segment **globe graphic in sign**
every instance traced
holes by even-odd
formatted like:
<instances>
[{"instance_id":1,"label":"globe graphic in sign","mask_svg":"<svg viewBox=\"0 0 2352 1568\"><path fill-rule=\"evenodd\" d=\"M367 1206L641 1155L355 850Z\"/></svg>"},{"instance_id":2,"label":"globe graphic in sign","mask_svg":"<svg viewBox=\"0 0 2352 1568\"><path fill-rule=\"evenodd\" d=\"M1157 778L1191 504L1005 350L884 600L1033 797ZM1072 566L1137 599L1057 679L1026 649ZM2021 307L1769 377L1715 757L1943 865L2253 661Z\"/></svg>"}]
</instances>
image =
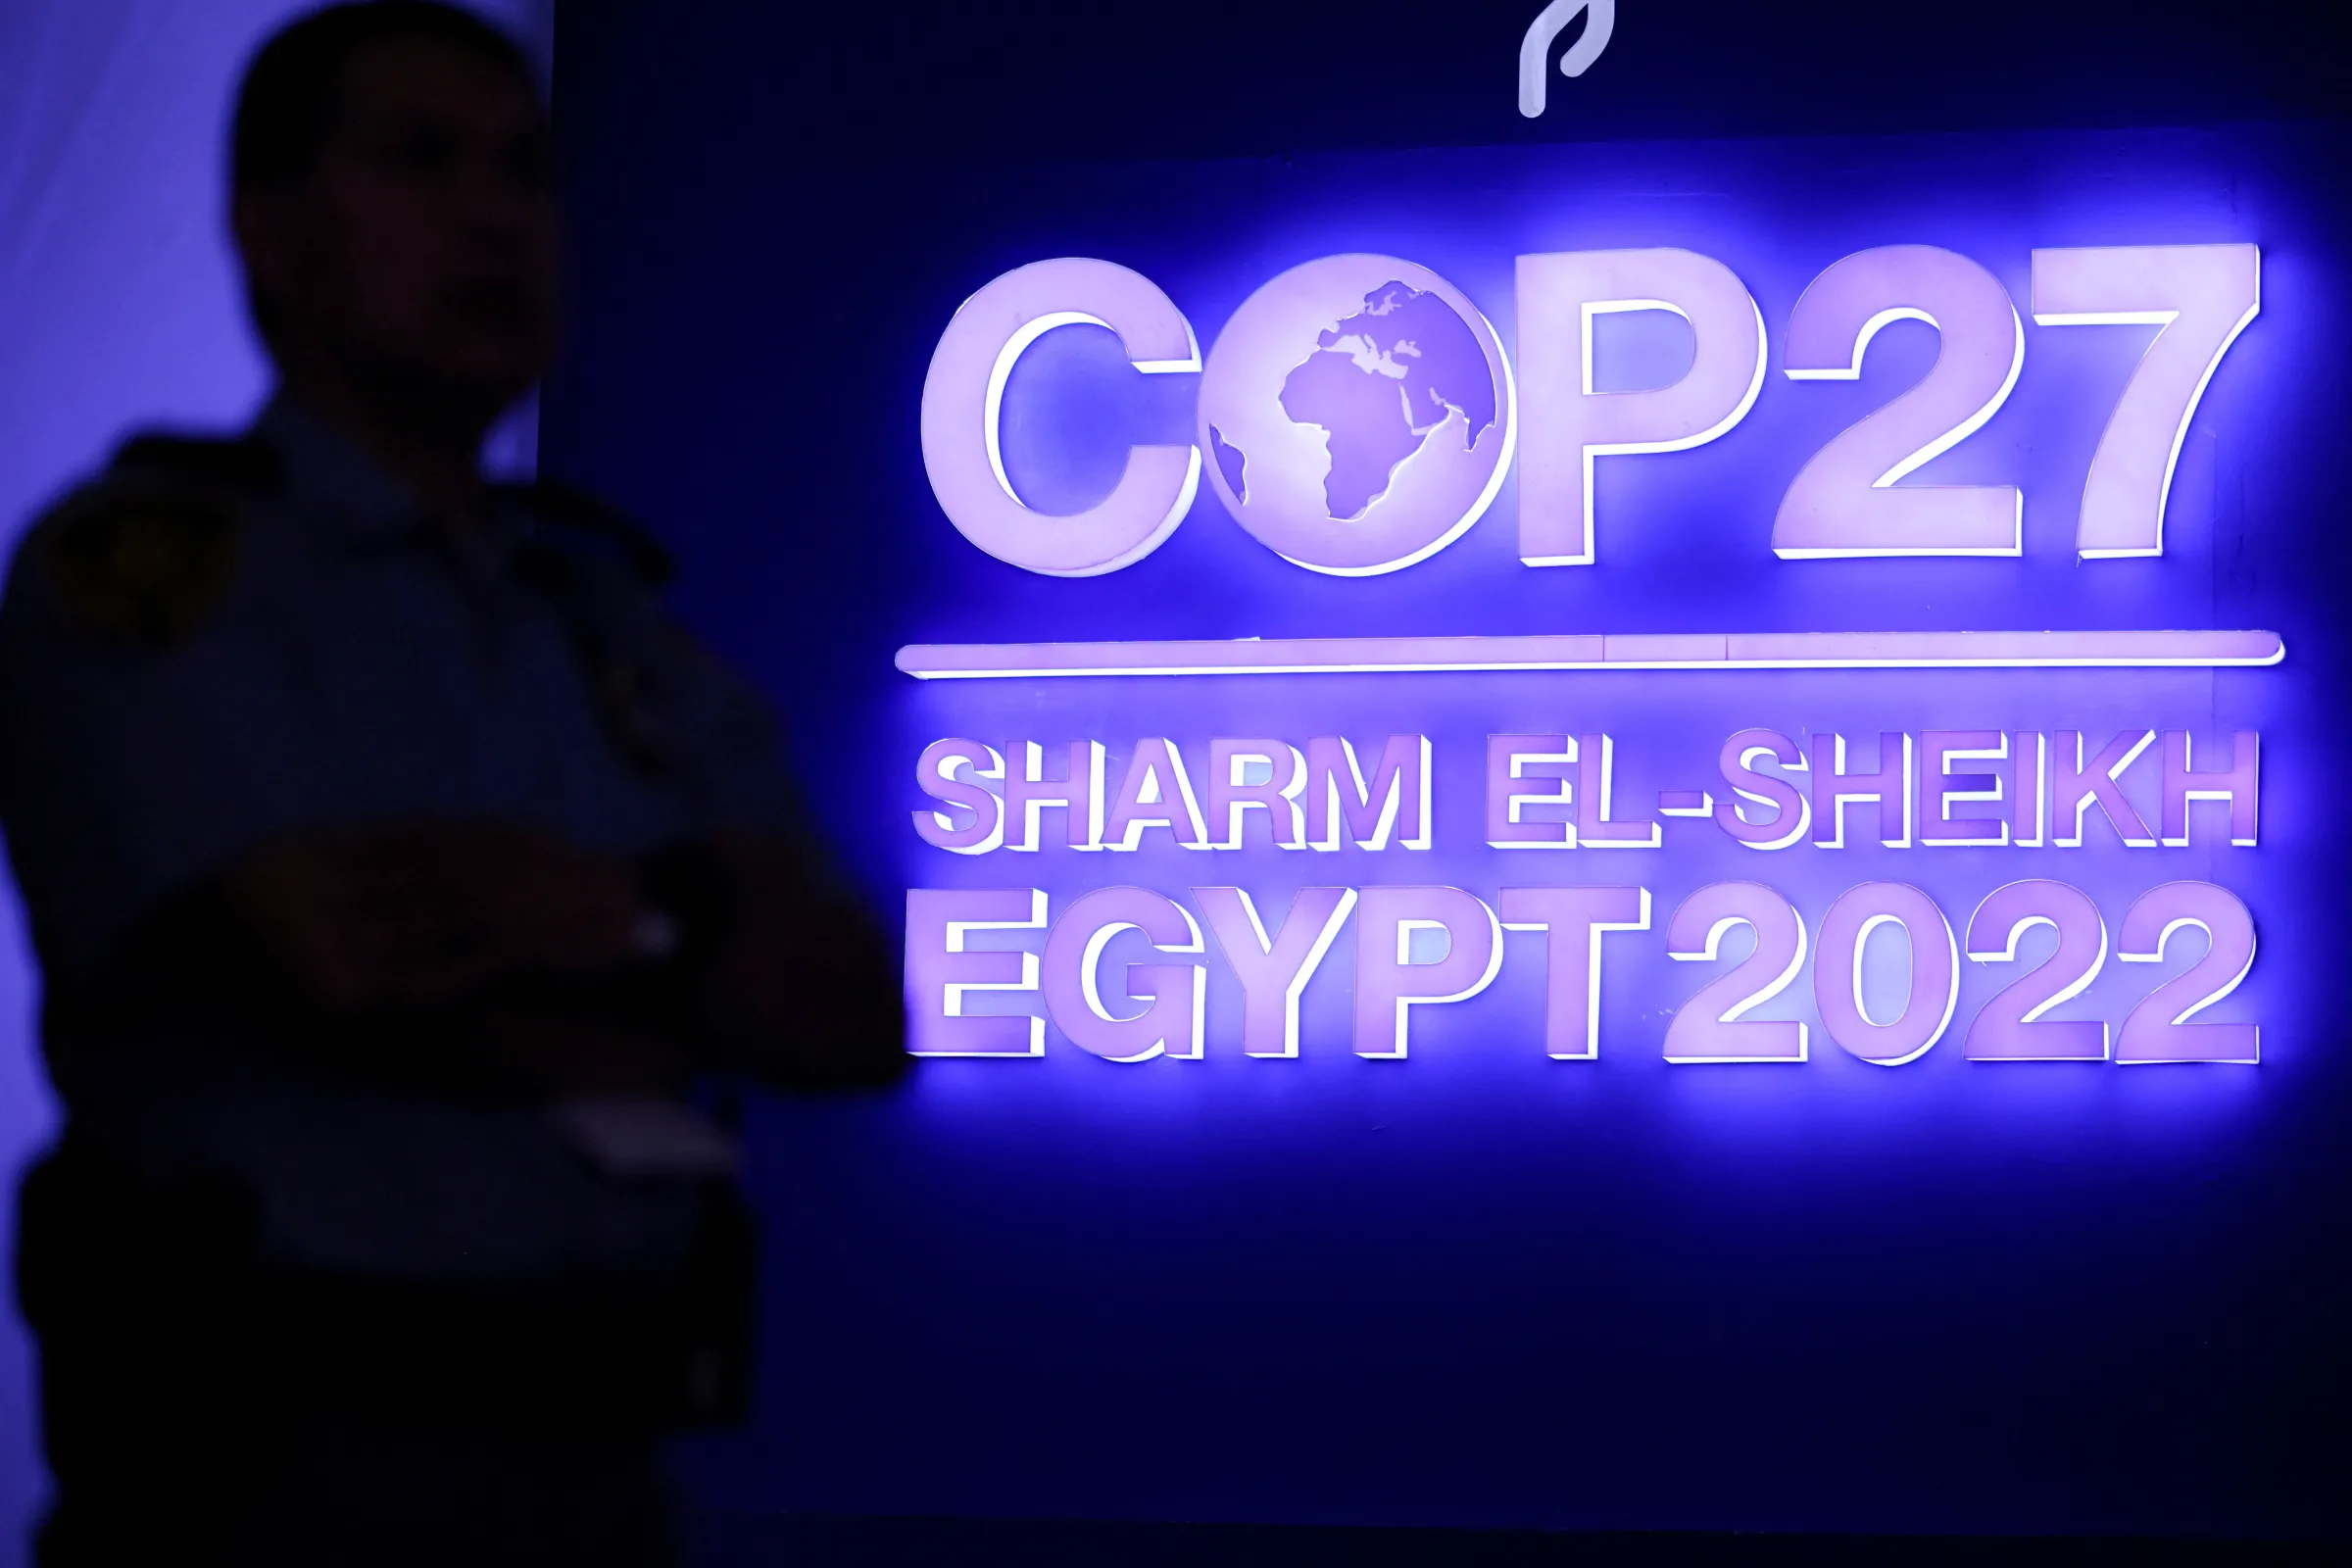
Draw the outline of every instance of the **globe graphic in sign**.
<instances>
[{"instance_id":1,"label":"globe graphic in sign","mask_svg":"<svg viewBox=\"0 0 2352 1568\"><path fill-rule=\"evenodd\" d=\"M1513 439L1513 387L1493 326L1457 288L1419 265L1392 257L1356 254L1323 258L1295 268L1256 290L1224 326L1205 363L1200 391L1198 439L1208 480L1237 520L1261 542L1295 564L1342 576L1398 570L1442 549L1473 524L1491 503L1508 467Z\"/></svg>"}]
</instances>

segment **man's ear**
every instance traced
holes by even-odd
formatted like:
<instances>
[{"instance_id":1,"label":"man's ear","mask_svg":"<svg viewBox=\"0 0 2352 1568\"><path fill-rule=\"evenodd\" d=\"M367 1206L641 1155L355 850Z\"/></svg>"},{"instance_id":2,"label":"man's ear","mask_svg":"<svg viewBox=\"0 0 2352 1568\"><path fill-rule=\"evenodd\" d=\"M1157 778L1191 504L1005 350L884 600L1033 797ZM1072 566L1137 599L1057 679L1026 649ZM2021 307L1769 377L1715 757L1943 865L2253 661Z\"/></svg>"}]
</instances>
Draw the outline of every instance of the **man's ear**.
<instances>
[{"instance_id":1,"label":"man's ear","mask_svg":"<svg viewBox=\"0 0 2352 1568\"><path fill-rule=\"evenodd\" d=\"M256 325L265 339L278 345L295 323L314 318L321 308L331 309L333 242L319 204L309 192L296 188L267 187L236 193L230 204L229 224L243 264L245 288Z\"/></svg>"}]
</instances>

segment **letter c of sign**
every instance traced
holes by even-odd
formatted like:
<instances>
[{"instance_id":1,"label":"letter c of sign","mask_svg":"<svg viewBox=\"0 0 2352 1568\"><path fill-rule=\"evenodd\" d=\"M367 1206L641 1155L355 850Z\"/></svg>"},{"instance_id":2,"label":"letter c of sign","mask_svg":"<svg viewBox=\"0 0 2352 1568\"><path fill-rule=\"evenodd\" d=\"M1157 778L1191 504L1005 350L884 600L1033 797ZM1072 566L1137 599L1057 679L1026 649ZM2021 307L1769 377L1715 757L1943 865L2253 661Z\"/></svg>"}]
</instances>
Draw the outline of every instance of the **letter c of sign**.
<instances>
[{"instance_id":1,"label":"letter c of sign","mask_svg":"<svg viewBox=\"0 0 2352 1568\"><path fill-rule=\"evenodd\" d=\"M949 519L975 546L1004 562L1043 574L1078 577L1113 572L1149 555L1172 533L1193 504L1200 474L1200 453L1192 445L1132 447L1120 481L1104 501L1072 516L1034 512L1015 495L1002 459L1000 420L1004 389L1014 366L1031 343L1054 327L1081 322L1106 327L1118 336L1136 369L1149 373L1200 370L1200 351L1188 320L1160 289L1133 270L1101 260L1066 258L1034 263L998 276L967 300L955 315L932 356L921 401L922 455L934 493Z\"/></svg>"}]
</instances>

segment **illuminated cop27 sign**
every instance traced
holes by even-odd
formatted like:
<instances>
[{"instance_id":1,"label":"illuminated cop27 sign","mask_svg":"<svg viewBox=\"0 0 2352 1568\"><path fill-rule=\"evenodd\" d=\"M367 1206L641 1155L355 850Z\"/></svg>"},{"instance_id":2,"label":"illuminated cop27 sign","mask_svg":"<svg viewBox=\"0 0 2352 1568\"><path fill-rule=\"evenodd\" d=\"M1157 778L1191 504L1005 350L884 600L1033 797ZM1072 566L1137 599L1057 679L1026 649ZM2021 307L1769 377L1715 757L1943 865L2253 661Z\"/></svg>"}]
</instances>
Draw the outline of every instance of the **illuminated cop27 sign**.
<instances>
[{"instance_id":1,"label":"illuminated cop27 sign","mask_svg":"<svg viewBox=\"0 0 2352 1568\"><path fill-rule=\"evenodd\" d=\"M1043 869L907 895L906 978L917 1051L946 1056L1042 1054L1048 1028L1109 1060L1300 1054L1302 997L1336 953L1348 960L1348 1049L1367 1057L1406 1057L1418 1009L1467 1001L1494 986L1511 951L1542 966L1542 1016L1523 1023L1557 1059L1599 1054L1602 971L1663 958L1710 967L1651 1040L1617 1044L1682 1063L1806 1061L1817 1030L1784 1004L1808 988L1819 1034L1868 1063L1910 1063L1949 1037L1972 1060L2256 1062L2257 1023L2206 1016L2252 969L2256 925L2240 894L2201 876L2069 878L2065 852L2216 850L2258 842L2260 738L2161 720L1714 731L1702 774L1635 798L1624 785L1623 723L1444 737L1410 722L1379 735L1319 732L1309 693L1292 734L952 733L921 748L912 829L931 853ZM1988 268L1953 250L1908 243L1859 251L1819 272L1776 328L1731 265L1685 248L1600 250L1517 256L1511 347L1460 288L1410 260L1349 253L1294 266L1246 298L1205 355L1179 306L1139 272L1097 259L1046 260L990 281L947 324L922 391L921 449L938 506L970 547L1034 574L1090 579L1134 569L1171 538L1205 483L1239 529L1297 568L1342 579L1406 572L1460 542L1516 477L1516 570L1592 567L1612 547L1594 477L1600 459L1690 451L1725 438L1766 400L1822 396L1807 383L1857 379L1881 330L1905 319L1932 326L1939 346L1925 376L1793 465L1758 570L1801 574L1828 558L2021 558L2027 549L2020 484L1922 482L1914 472L1978 434L2018 389L2035 327L2155 326L2108 413L2082 481L2071 545L2078 571L2164 554L2171 490L2200 399L2261 305L2261 258L2251 242L2037 249L2025 311ZM2277 664L2281 639L2256 630L1740 630L913 645L899 664L925 680L995 681L1538 671L2200 671ZM1049 514L1024 502L1004 449L1004 399L1022 358L1046 332L1079 322L1109 330L1140 372L1199 372L1194 439L1133 448L1109 493L1074 514ZM1957 906L1899 875L1849 881L1807 912L1773 868L1796 852L1969 852L2002 869ZM1689 366L1663 386L1603 390L1594 356L1602 317L1664 311L1688 323ZM1710 844L1757 858L1653 909L1656 870ZM1200 866L1181 888L1130 886L1105 865L1152 849ZM2145 966L2148 983L2090 1017L2079 1001L2114 960ZM1468 789L1466 843L1443 842L1440 775ZM1963 959L2015 977L1963 1015ZM1240 997L1231 1040L1208 1028L1210 974ZM1456 885L1497 864L1592 868ZM1313 862L1347 854L1353 885L1314 885ZM1873 977L1889 943L1908 959L1892 986ZM1289 883L1287 905L1245 885Z\"/></svg>"}]
</instances>

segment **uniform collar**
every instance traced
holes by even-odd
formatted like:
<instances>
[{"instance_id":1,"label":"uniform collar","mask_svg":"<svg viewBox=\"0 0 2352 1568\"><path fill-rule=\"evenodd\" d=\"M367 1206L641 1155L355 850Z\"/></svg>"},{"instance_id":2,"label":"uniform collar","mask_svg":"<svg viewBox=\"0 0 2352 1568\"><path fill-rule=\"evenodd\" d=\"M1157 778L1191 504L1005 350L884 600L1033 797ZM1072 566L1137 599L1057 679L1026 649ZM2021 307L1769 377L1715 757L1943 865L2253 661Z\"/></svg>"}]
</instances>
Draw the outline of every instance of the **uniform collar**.
<instances>
[{"instance_id":1,"label":"uniform collar","mask_svg":"<svg viewBox=\"0 0 2352 1568\"><path fill-rule=\"evenodd\" d=\"M325 529L358 542L382 541L418 529L428 520L425 508L416 492L360 444L323 417L282 392L273 397L256 420L251 433L278 455L286 494L307 516Z\"/></svg>"},{"instance_id":2,"label":"uniform collar","mask_svg":"<svg viewBox=\"0 0 2352 1568\"><path fill-rule=\"evenodd\" d=\"M279 391L259 416L250 433L278 454L285 495L311 525L353 545L389 545L423 534L441 540L442 532L418 494L363 445L314 410ZM487 577L502 571L518 542L529 532L529 518L511 499L487 485L480 497L483 526L467 532L457 551L460 568L468 576Z\"/></svg>"}]
</instances>

